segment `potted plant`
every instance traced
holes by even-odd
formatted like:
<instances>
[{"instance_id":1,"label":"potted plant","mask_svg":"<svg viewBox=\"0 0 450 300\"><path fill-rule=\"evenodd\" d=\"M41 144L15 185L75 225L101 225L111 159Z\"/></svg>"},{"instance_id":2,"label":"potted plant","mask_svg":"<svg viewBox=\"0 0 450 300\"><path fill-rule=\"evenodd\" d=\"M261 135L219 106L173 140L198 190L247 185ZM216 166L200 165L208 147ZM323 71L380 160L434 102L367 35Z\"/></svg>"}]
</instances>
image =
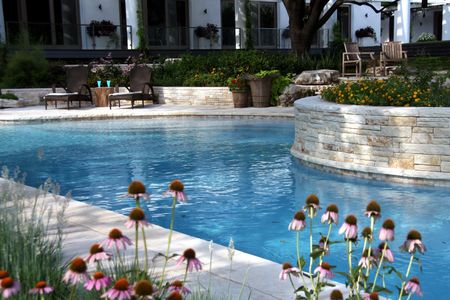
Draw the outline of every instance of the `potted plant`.
<instances>
[{"instance_id":1,"label":"potted plant","mask_svg":"<svg viewBox=\"0 0 450 300\"><path fill-rule=\"evenodd\" d=\"M112 22L108 20L104 20L100 21L92 20L86 29L89 36L91 37L95 36L96 37L107 36L111 36L116 32L117 26L112 23Z\"/></svg>"},{"instance_id":2,"label":"potted plant","mask_svg":"<svg viewBox=\"0 0 450 300\"><path fill-rule=\"evenodd\" d=\"M212 48L213 43L217 42L219 36L218 33L219 31L217 25L208 22L206 26L198 26L194 31L195 34L199 39L202 38L209 40L209 47Z\"/></svg>"},{"instance_id":3,"label":"potted plant","mask_svg":"<svg viewBox=\"0 0 450 300\"><path fill-rule=\"evenodd\" d=\"M375 45L376 38L376 34L374 29L370 26L368 26L364 28L361 28L355 31L355 35L357 38L359 42L360 46L371 46Z\"/></svg>"},{"instance_id":4,"label":"potted plant","mask_svg":"<svg viewBox=\"0 0 450 300\"><path fill-rule=\"evenodd\" d=\"M267 107L270 105L272 85L272 80L280 75L279 70L262 70L257 73L252 75L247 75L246 78L248 81L250 86L252 102L254 107Z\"/></svg>"},{"instance_id":5,"label":"potted plant","mask_svg":"<svg viewBox=\"0 0 450 300\"><path fill-rule=\"evenodd\" d=\"M248 107L249 105L248 101L249 95L249 88L245 79L243 75L238 75L235 77L231 77L227 79L227 85L230 90L232 93L233 100L234 106L235 108Z\"/></svg>"}]
</instances>

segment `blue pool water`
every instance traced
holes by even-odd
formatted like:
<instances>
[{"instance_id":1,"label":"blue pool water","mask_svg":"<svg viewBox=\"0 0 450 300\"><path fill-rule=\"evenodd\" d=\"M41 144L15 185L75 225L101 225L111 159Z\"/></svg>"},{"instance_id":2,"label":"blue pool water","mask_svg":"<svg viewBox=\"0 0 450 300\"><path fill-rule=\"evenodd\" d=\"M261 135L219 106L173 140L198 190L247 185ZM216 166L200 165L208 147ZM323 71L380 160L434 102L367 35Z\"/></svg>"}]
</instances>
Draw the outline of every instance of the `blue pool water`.
<instances>
[{"instance_id":1,"label":"blue pool water","mask_svg":"<svg viewBox=\"0 0 450 300\"><path fill-rule=\"evenodd\" d=\"M177 208L175 230L227 245L230 237L234 239L238 249L278 262L295 261L295 233L287 231L287 226L296 210L303 206L305 196L316 192L325 208L329 203L337 203L340 209L340 225L346 214L353 213L359 216L359 229L370 224L363 214L367 201L375 198L381 204L383 217L392 217L396 222L396 239L391 247L395 250L396 266L405 273L408 256L397 251L409 230L415 228L422 232L424 241L429 250L423 257L423 274L414 266L411 275L418 275L421 279L426 299L445 299L450 290L450 275L446 269L450 264L449 228L450 224L450 189L394 184L324 173L301 165L288 153L294 137L293 121L196 119L175 118L154 120L127 120L72 122L0 126L0 164L13 168L18 166L27 173L27 185L37 186L49 177L61 184L62 194L71 191L75 199L126 214L134 204L131 200L118 198L126 192L129 182L134 179L142 180L151 191L152 197L145 207L151 222L168 227L171 201L161 196L170 181L177 178L183 181L190 199L188 203ZM346 267L343 245L337 245L331 250L333 254L328 260L342 271ZM303 235L302 253L307 249L307 231ZM316 226L316 238L319 232L326 234L326 226ZM331 240L342 240L334 229ZM337 275L336 280L344 280ZM357 249L363 248L360 242Z\"/></svg>"}]
</instances>

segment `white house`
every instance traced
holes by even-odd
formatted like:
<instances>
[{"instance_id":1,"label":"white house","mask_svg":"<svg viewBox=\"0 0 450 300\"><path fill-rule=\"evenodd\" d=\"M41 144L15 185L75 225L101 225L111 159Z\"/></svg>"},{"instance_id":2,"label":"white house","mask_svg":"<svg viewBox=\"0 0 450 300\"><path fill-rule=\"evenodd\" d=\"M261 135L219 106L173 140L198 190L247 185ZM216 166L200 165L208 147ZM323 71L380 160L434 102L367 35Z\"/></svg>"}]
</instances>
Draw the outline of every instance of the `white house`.
<instances>
[{"instance_id":1,"label":"white house","mask_svg":"<svg viewBox=\"0 0 450 300\"><path fill-rule=\"evenodd\" d=\"M21 32L27 32L26 37L42 44L47 48L70 49L136 49L138 45L138 29L140 24L150 49L237 49L245 47L246 0L0 0L0 40L10 44L16 42ZM422 8L422 0L400 0L396 5L384 9L383 13L376 13L370 7L350 4L342 6L323 27L318 33L313 46L318 47L326 47L332 38L332 27L339 22L343 36L357 42L355 31L370 26L374 29L376 37L368 45L377 45L384 41L395 40L406 43L415 42L422 32L432 33L440 40L450 40L450 0L428 0L427 8ZM252 27L252 40L255 48L291 48L288 32L288 15L281 0L250 0L250 15ZM379 11L386 2L377 0L369 1ZM328 6L331 6L334 0L330 0ZM142 21L137 16L142 14Z\"/></svg>"}]
</instances>

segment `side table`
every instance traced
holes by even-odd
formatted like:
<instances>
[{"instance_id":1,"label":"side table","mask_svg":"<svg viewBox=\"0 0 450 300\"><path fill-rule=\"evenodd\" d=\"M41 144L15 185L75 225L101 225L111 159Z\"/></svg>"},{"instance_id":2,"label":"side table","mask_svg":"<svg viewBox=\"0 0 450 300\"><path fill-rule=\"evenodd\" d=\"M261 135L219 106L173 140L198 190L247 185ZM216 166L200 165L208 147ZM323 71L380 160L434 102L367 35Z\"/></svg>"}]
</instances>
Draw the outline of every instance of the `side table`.
<instances>
[{"instance_id":1,"label":"side table","mask_svg":"<svg viewBox=\"0 0 450 300\"><path fill-rule=\"evenodd\" d=\"M98 88L94 88L95 98L95 99L94 103L96 107L105 107L109 106L108 101L108 95L114 92L114 87L96 87Z\"/></svg>"}]
</instances>

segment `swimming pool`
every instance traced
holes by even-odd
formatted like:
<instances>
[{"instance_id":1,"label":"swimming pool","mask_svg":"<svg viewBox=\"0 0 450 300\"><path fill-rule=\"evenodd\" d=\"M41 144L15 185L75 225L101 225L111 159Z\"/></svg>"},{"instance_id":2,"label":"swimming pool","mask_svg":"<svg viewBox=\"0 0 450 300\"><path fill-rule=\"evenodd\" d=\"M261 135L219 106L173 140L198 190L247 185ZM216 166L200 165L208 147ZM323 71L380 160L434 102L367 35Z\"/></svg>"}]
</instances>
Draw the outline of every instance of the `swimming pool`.
<instances>
[{"instance_id":1,"label":"swimming pool","mask_svg":"<svg viewBox=\"0 0 450 300\"><path fill-rule=\"evenodd\" d=\"M152 120L125 120L44 123L0 126L0 164L13 168L18 166L27 173L27 184L37 186L49 177L60 183L62 192L71 191L75 199L126 214L134 203L130 200L119 199L132 179L139 179L149 187L152 197L146 207L151 222L168 227L171 201L161 196L170 181L177 178L183 181L190 198L188 203L177 208L175 230L226 245L232 236L238 249L279 262L295 261L295 233L286 230L295 211L303 206L305 197L311 193L316 193L324 206L336 202L340 209L340 223L346 214L353 213L359 216L359 229L369 224L363 213L367 202L374 198L381 204L383 218L392 217L396 222L396 238L391 248L397 250L410 229L415 228L422 232L424 242L430 250L421 258L424 266L423 275L415 267L411 274L420 276L426 299L444 299L449 290L450 275L444 267L450 265L450 250L448 228L450 228L450 189L393 184L325 173L301 165L288 153L294 136L294 121L172 118ZM407 264L408 256L395 251L397 265L403 273ZM334 254L329 261L345 270L345 258ZM302 253L307 251L307 232L302 232L303 238ZM342 240L334 229L331 240ZM326 234L326 226L318 226L316 231ZM332 253L343 253L342 249L332 249Z\"/></svg>"}]
</instances>

